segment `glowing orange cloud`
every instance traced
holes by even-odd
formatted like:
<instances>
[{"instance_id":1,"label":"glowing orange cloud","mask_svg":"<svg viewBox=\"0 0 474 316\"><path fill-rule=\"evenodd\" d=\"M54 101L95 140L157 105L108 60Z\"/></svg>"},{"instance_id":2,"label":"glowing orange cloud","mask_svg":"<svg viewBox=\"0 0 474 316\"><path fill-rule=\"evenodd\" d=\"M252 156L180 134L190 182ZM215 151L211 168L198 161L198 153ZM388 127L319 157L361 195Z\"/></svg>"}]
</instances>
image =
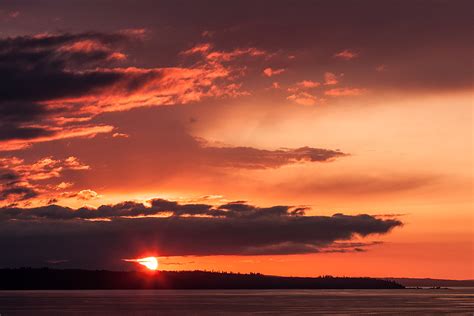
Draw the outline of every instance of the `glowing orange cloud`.
<instances>
[{"instance_id":1,"label":"glowing orange cloud","mask_svg":"<svg viewBox=\"0 0 474 316\"><path fill-rule=\"evenodd\" d=\"M84 125L86 126L74 127L56 127L44 128L49 132L51 132L51 135L43 136L25 140L21 139L14 139L10 140L0 141L0 151L11 151L28 148L33 144L36 143L44 142L62 139L75 138L82 137L93 138L98 134L105 133L109 133L113 131L114 127L109 125Z\"/></svg>"},{"instance_id":2,"label":"glowing orange cloud","mask_svg":"<svg viewBox=\"0 0 474 316\"><path fill-rule=\"evenodd\" d=\"M301 93L291 95L287 97L287 99L293 101L298 104L306 106L311 106L316 104L317 100L316 96L313 95L306 92L299 92Z\"/></svg>"}]
</instances>

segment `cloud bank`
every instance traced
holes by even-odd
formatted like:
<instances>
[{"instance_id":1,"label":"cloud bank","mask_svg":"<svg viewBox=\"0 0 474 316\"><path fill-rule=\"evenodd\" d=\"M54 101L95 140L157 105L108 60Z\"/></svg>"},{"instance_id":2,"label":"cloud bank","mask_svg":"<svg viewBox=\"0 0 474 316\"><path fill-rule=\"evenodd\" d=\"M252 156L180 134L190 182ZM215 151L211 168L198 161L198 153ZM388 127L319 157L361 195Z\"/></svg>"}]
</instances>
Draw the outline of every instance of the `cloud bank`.
<instances>
[{"instance_id":1,"label":"cloud bank","mask_svg":"<svg viewBox=\"0 0 474 316\"><path fill-rule=\"evenodd\" d=\"M335 214L331 216L305 216L305 208L286 206L259 207L242 202L233 202L217 206L205 204L180 204L176 202L162 199L154 199L145 204L134 202L125 202L113 205L103 205L96 209L79 208L75 209L54 205L29 209L19 208L0 208L0 247L3 253L0 262L0 266L43 265L52 260L67 260L68 264L89 267L108 267L120 264L120 258L139 256L144 253L152 253L163 256L210 255L250 255L295 254L325 252L363 251L363 247L372 243L347 242L357 236L363 237L376 234L385 234L402 223L395 219L383 219L368 215L353 215Z\"/></svg>"}]
</instances>

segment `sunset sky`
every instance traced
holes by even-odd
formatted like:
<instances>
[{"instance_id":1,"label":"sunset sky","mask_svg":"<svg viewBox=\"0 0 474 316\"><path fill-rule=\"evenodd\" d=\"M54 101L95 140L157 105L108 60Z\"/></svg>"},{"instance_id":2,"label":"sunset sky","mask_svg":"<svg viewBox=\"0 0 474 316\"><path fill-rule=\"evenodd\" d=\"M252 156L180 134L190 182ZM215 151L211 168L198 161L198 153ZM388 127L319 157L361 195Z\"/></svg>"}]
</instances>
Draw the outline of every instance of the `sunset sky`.
<instances>
[{"instance_id":1,"label":"sunset sky","mask_svg":"<svg viewBox=\"0 0 474 316\"><path fill-rule=\"evenodd\" d=\"M220 1L216 0L120 1L3 0L0 9L0 267L45 266L65 268L135 269L137 265L124 259L158 256L160 270L198 269L300 276L336 275L343 276L474 278L472 24L473 1L304 1Z\"/></svg>"}]
</instances>

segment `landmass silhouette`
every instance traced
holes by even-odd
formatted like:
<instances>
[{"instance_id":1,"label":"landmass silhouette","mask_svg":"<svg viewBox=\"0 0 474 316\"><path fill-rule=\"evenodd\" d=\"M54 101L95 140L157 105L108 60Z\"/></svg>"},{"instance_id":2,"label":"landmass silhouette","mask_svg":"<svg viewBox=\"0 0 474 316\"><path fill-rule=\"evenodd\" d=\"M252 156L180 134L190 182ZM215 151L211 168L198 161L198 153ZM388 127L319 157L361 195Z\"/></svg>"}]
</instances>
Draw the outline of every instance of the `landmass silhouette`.
<instances>
[{"instance_id":1,"label":"landmass silhouette","mask_svg":"<svg viewBox=\"0 0 474 316\"><path fill-rule=\"evenodd\" d=\"M312 277L287 277L263 275L258 273L244 274L220 272L196 271L117 271L95 270L35 268L19 268L17 269L0 269L0 290L62 290L85 289L404 289L402 285L394 281L370 278L334 277L330 276Z\"/></svg>"}]
</instances>

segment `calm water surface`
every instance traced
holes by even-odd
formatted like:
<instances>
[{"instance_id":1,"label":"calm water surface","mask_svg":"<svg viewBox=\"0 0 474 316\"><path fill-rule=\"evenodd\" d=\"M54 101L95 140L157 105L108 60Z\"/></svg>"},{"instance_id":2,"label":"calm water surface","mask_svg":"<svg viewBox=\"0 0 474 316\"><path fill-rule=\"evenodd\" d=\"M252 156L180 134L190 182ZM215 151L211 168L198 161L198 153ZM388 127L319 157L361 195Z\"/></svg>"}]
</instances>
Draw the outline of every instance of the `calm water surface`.
<instances>
[{"instance_id":1,"label":"calm water surface","mask_svg":"<svg viewBox=\"0 0 474 316\"><path fill-rule=\"evenodd\" d=\"M128 290L90 291L0 291L0 316L19 315L250 315L310 315L314 314L337 315L433 315L437 314L460 315L474 315L474 288L455 288L447 290L414 290L409 289L405 290Z\"/></svg>"}]
</instances>

